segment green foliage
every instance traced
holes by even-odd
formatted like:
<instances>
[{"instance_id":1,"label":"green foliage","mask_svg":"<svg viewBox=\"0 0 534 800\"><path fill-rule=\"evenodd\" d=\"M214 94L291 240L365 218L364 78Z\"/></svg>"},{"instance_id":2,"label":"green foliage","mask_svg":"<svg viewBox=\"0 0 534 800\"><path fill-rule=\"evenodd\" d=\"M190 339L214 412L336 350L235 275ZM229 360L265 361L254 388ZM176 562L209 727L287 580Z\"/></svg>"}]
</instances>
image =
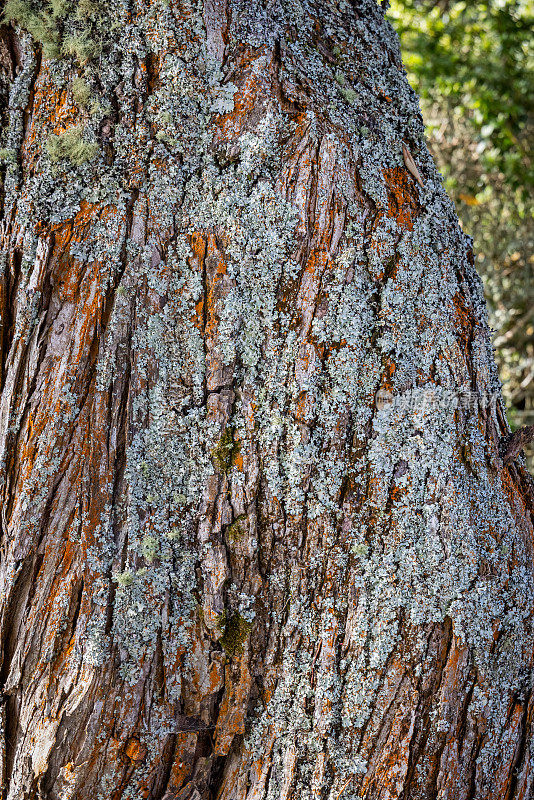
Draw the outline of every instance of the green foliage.
<instances>
[{"instance_id":1,"label":"green foliage","mask_svg":"<svg viewBox=\"0 0 534 800\"><path fill-rule=\"evenodd\" d=\"M403 57L411 84L420 96L431 150L457 208L463 228L473 236L477 267L483 278L492 327L496 330L496 354L511 422L516 427L534 422L534 257L532 253L534 234L531 198L534 187L534 51L532 34L533 8L531 0L490 0L472 3L454 0L392 0L390 17L400 35Z\"/></svg>"},{"instance_id":2,"label":"green foliage","mask_svg":"<svg viewBox=\"0 0 534 800\"><path fill-rule=\"evenodd\" d=\"M476 3L427 0L392 0L391 15L401 37L404 59L411 83L424 100L447 102L470 120L486 170L498 169L505 175L510 186L524 191L525 198L534 184L534 165L532 159L532 146L534 99L534 50L532 46L533 8L531 0L491 0Z\"/></svg>"},{"instance_id":3,"label":"green foliage","mask_svg":"<svg viewBox=\"0 0 534 800\"><path fill-rule=\"evenodd\" d=\"M94 159L98 151L98 144L86 142L83 137L83 126L77 126L57 135L53 134L47 141L46 148L50 159L54 163L64 159L69 161L76 166L80 166L85 163Z\"/></svg>"}]
</instances>

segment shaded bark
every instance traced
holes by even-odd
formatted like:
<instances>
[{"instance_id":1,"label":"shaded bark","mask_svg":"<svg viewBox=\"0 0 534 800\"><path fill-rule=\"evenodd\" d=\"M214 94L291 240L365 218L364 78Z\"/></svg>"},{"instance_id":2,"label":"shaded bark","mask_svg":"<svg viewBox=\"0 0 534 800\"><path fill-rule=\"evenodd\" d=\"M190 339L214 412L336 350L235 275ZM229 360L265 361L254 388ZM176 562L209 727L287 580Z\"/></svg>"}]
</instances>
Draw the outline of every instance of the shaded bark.
<instances>
[{"instance_id":1,"label":"shaded bark","mask_svg":"<svg viewBox=\"0 0 534 800\"><path fill-rule=\"evenodd\" d=\"M426 149L416 98L406 83L395 36L375 3L216 0L153 2L135 0L88 17L101 52L83 61L42 59L39 45L19 29L3 28L2 77L10 91L5 145L17 155L4 165L0 440L1 488L2 791L4 800L108 798L260 800L376 798L462 800L532 796L533 521L532 482L519 460L503 465L498 443L508 434L480 286L469 247ZM80 3L61 19L62 37L85 14ZM84 101L78 79L91 91Z\"/></svg>"}]
</instances>

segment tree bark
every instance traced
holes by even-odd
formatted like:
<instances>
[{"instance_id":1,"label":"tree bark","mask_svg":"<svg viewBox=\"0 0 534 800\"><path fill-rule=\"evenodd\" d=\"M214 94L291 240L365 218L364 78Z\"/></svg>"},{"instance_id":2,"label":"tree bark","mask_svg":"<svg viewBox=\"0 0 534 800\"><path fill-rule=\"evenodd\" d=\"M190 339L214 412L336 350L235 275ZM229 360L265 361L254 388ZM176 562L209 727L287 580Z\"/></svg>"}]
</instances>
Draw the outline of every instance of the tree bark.
<instances>
[{"instance_id":1,"label":"tree bark","mask_svg":"<svg viewBox=\"0 0 534 800\"><path fill-rule=\"evenodd\" d=\"M0 45L4 129L2 214L0 467L1 471L1 800L127 800L356 800L526 800L533 796L533 491L520 457L503 464L500 442L508 434L482 294L470 250L427 150L417 100L407 84L395 35L373 0L117 0L107 8L84 0L65 5L56 27L63 57L48 58L52 45L16 26L4 26ZM85 19L85 58L67 36L79 32Z\"/></svg>"}]
</instances>

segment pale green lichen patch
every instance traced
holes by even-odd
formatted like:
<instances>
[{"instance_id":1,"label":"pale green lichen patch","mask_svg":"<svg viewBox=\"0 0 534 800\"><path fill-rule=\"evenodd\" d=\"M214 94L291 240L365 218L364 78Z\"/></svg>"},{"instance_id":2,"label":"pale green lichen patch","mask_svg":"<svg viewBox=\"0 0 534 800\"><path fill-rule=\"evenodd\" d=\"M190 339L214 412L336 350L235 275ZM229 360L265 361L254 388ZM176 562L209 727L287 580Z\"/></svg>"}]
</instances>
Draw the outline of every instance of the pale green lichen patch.
<instances>
[{"instance_id":1,"label":"pale green lichen patch","mask_svg":"<svg viewBox=\"0 0 534 800\"><path fill-rule=\"evenodd\" d=\"M92 94L90 85L83 78L77 77L72 81L72 91L74 99L80 106L85 108L88 104Z\"/></svg>"},{"instance_id":2,"label":"pale green lichen patch","mask_svg":"<svg viewBox=\"0 0 534 800\"><path fill-rule=\"evenodd\" d=\"M158 554L159 550L158 542L155 536L145 535L143 538L141 545L141 552L145 560L148 565L152 564Z\"/></svg>"},{"instance_id":3,"label":"pale green lichen patch","mask_svg":"<svg viewBox=\"0 0 534 800\"><path fill-rule=\"evenodd\" d=\"M0 162L5 163L3 164L15 163L17 158L17 151L13 149L7 148L0 148Z\"/></svg>"},{"instance_id":4,"label":"pale green lichen patch","mask_svg":"<svg viewBox=\"0 0 534 800\"><path fill-rule=\"evenodd\" d=\"M134 581L135 575L134 570L128 569L122 572L113 574L113 581L116 582L119 588L124 588L131 585Z\"/></svg>"},{"instance_id":5,"label":"pale green lichen patch","mask_svg":"<svg viewBox=\"0 0 534 800\"><path fill-rule=\"evenodd\" d=\"M43 9L41 4L27 0L7 0L4 8L3 17L7 22L12 22L28 31L35 40L41 43L45 56L55 58L61 54L59 30L56 23L57 15L51 6Z\"/></svg>"},{"instance_id":6,"label":"pale green lichen patch","mask_svg":"<svg viewBox=\"0 0 534 800\"><path fill-rule=\"evenodd\" d=\"M354 544L351 548L352 554L359 558L364 558L368 555L369 549L368 545L364 544Z\"/></svg>"},{"instance_id":7,"label":"pale green lichen patch","mask_svg":"<svg viewBox=\"0 0 534 800\"><path fill-rule=\"evenodd\" d=\"M25 29L42 48L45 57L55 59L67 56L74 56L82 65L100 52L105 30L103 19L103 10L101 4L90 0L51 0L47 3L37 2L37 0L7 0L3 14L4 19Z\"/></svg>"},{"instance_id":8,"label":"pale green lichen patch","mask_svg":"<svg viewBox=\"0 0 534 800\"><path fill-rule=\"evenodd\" d=\"M89 142L85 140L83 127L78 126L58 134L54 134L49 137L46 146L48 154L52 163L56 163L62 160L67 160L76 166L80 166L85 163L94 159L99 151L98 144L94 142Z\"/></svg>"}]
</instances>

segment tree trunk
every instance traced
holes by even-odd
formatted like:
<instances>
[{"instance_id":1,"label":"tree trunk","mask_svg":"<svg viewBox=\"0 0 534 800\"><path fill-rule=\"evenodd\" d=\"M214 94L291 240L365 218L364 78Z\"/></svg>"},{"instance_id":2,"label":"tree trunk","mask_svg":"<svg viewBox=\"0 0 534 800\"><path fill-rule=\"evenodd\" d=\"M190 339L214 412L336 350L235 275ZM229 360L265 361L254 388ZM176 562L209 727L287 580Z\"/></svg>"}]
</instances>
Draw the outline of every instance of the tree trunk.
<instances>
[{"instance_id":1,"label":"tree trunk","mask_svg":"<svg viewBox=\"0 0 534 800\"><path fill-rule=\"evenodd\" d=\"M1 307L1 754L2 800L138 800L424 800L526 800L533 796L533 491L520 456L504 465L500 443L508 433L481 291L469 247L426 148L417 100L406 82L396 37L373 0L115 0L109 7L90 1L45 4L11 0L7 10L20 25L2 28L0 85L4 90Z\"/></svg>"}]
</instances>

